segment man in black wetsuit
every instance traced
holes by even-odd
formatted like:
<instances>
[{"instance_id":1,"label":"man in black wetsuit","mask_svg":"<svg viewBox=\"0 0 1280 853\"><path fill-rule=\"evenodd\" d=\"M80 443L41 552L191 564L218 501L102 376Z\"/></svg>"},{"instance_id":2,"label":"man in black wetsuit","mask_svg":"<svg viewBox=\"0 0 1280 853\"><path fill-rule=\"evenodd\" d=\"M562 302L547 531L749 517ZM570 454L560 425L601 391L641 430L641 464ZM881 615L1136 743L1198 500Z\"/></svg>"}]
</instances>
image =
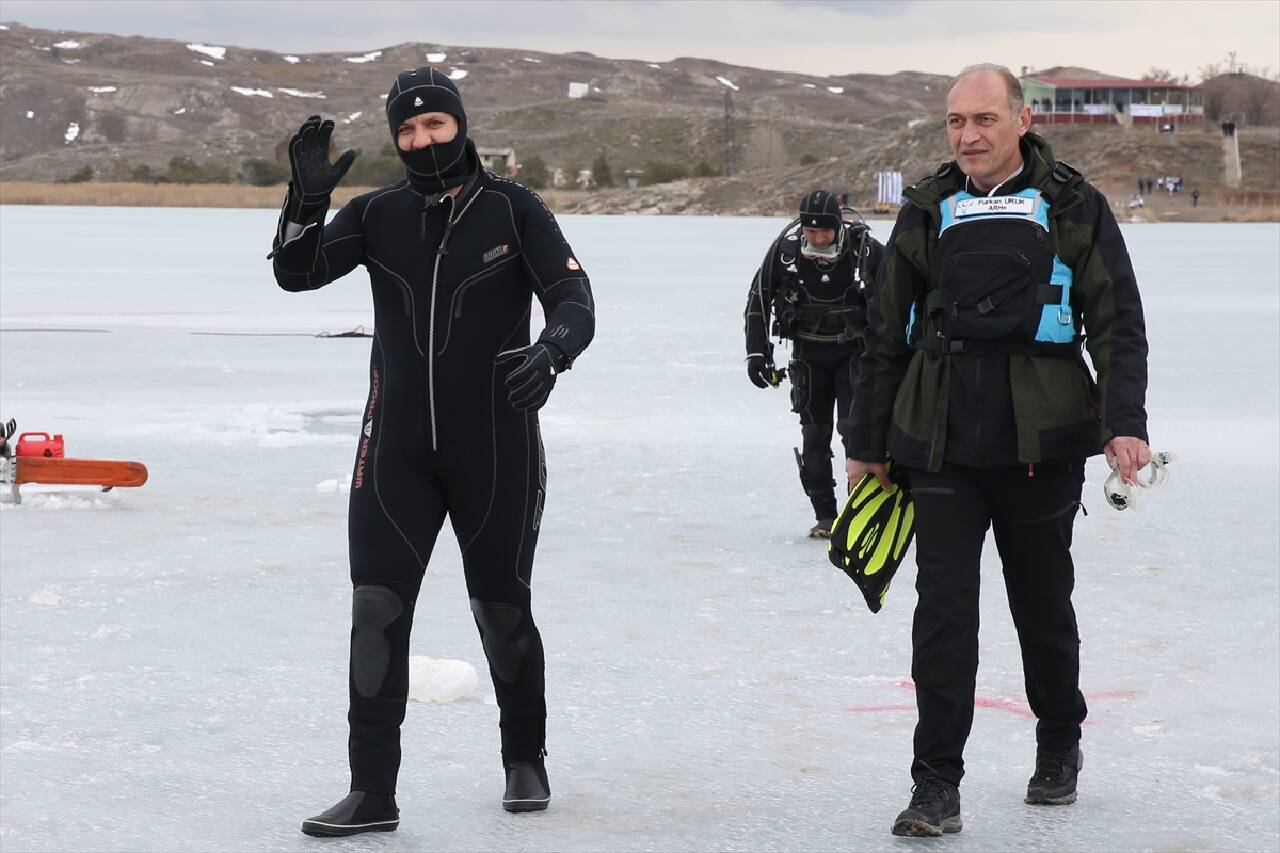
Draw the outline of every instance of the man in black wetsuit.
<instances>
[{"instance_id":1,"label":"man in black wetsuit","mask_svg":"<svg viewBox=\"0 0 1280 853\"><path fill-rule=\"evenodd\" d=\"M370 275L375 312L369 391L354 467L349 514L350 565L354 591L349 684L351 794L302 826L310 836L394 830L399 824L394 795L400 760L400 729L407 701L409 638L416 596L446 513L461 547L467 588L499 704L502 753L507 783L503 804L509 812L545 809L551 796L545 770L544 654L530 608L531 568L544 505L546 474L537 411L594 334L594 305L588 278L541 198L523 186L483 170L467 131L466 114L454 83L431 67L399 73L387 97L389 131L406 168L406 179L350 201L325 225L330 195L356 156L350 151L331 164L328 152L333 122L311 117L290 142L292 178L272 251L276 281L289 292L320 288L363 264ZM545 329L530 343L531 302L536 295L545 313Z\"/></svg>"},{"instance_id":2,"label":"man in black wetsuit","mask_svg":"<svg viewBox=\"0 0 1280 853\"><path fill-rule=\"evenodd\" d=\"M817 522L809 531L810 538L828 538L836 516L835 482L832 476L833 407L842 423L854 417L852 393L866 321L866 293L881 259L882 246L871 237L865 223L844 221L838 199L826 190L814 190L802 198L799 215L771 245L751 285L745 316L748 378L759 388L776 387L781 379L774 366L769 331L771 315L775 335L795 342L789 368L792 408L800 417L803 448L796 451L801 483L812 504Z\"/></svg>"}]
</instances>

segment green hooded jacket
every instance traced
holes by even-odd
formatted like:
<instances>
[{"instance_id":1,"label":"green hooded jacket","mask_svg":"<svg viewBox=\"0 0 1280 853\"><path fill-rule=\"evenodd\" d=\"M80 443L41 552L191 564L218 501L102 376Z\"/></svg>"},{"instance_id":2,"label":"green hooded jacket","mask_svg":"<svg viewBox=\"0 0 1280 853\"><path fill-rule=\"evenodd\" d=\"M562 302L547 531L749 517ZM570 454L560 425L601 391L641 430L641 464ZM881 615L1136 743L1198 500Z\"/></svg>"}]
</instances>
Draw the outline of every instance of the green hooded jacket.
<instances>
[{"instance_id":1,"label":"green hooded jacket","mask_svg":"<svg viewBox=\"0 0 1280 853\"><path fill-rule=\"evenodd\" d=\"M1068 167L1057 170L1049 144L1030 131L1022 141L1026 182L1050 198L1048 239L1058 258L1072 270L1071 306L1078 340L1082 332L1097 380L1081 358L1064 358L1017 352L995 356L1008 359L1008 386L982 390L982 394L1009 395L997 405L985 406L982 399L966 400L963 413L948 412L953 371L965 367L961 360L993 356L927 353L911 347L906 332L913 308L924 338L940 333L936 320L924 310L926 294L936 281L935 253L941 224L940 202L962 188L964 177L953 161L907 189L870 304L868 339L855 391L854 422L844 426L851 437L851 458L880 463L888 455L907 467L936 471L947 461L948 417L982 418L985 411L1012 411L1016 434L1016 459L1023 464L1099 454L1105 442L1118 435L1146 439L1147 346L1141 300L1123 237L1104 196Z\"/></svg>"}]
</instances>

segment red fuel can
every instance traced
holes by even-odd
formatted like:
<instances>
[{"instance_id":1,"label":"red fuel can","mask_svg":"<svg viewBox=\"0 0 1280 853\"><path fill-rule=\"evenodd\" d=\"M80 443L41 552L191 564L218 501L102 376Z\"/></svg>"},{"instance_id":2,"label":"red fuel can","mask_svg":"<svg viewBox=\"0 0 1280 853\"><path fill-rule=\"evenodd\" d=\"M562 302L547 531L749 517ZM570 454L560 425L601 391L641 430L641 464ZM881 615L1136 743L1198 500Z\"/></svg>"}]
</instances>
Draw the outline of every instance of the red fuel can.
<instances>
[{"instance_id":1,"label":"red fuel can","mask_svg":"<svg viewBox=\"0 0 1280 853\"><path fill-rule=\"evenodd\" d=\"M65 456L63 435L57 434L52 436L44 432L23 432L18 438L16 449L16 456L34 456L54 458L61 458Z\"/></svg>"}]
</instances>

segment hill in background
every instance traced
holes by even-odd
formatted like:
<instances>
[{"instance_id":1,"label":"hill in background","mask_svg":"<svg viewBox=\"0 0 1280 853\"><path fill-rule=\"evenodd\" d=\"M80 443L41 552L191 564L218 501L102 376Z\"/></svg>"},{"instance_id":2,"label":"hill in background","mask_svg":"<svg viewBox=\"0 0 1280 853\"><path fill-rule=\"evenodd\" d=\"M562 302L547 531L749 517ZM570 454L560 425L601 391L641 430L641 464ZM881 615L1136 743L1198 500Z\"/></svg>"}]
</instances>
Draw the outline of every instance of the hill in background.
<instances>
[{"instance_id":1,"label":"hill in background","mask_svg":"<svg viewBox=\"0 0 1280 853\"><path fill-rule=\"evenodd\" d=\"M457 81L466 101L472 135L481 146L514 148L517 161L571 176L591 167L621 183L625 170L644 170L646 181L692 177L637 190L601 190L580 201L579 210L731 213L787 212L801 193L817 185L848 192L862 206L874 200L874 172L899 169L910 182L950 156L939 124L948 76L916 72L823 77L743 67L688 57L664 63L605 59L586 53L556 53L409 43L361 54L298 54L137 37L41 30L6 22L0 35L0 180L143 180L272 182L288 175L283 146L302 118L318 112L336 119L335 145L362 149L350 181L374 185L397 179L400 166L390 151L381 98L398 70L432 63ZM1055 127L1046 132L1058 153L1110 192L1130 193L1137 174L1179 174L1208 188L1222 183L1220 132L1214 124L1163 136L1150 129ZM1241 139L1247 179L1255 189L1280 192L1280 131L1245 127ZM1227 79L1214 97L1227 104L1245 84Z\"/></svg>"}]
</instances>

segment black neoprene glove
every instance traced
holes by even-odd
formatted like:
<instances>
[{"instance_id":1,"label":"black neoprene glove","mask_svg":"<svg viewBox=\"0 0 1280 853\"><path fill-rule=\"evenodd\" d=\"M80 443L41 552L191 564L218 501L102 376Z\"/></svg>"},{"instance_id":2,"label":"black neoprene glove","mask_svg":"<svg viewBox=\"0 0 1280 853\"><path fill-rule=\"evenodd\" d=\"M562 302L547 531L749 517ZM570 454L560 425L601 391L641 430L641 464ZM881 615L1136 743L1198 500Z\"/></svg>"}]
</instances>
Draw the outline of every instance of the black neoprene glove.
<instances>
[{"instance_id":1,"label":"black neoprene glove","mask_svg":"<svg viewBox=\"0 0 1280 853\"><path fill-rule=\"evenodd\" d=\"M777 383L774 379L775 373L775 367L761 354L752 354L746 359L748 376L754 385L759 388L777 387Z\"/></svg>"},{"instance_id":2,"label":"black neoprene glove","mask_svg":"<svg viewBox=\"0 0 1280 853\"><path fill-rule=\"evenodd\" d=\"M346 150L335 163L329 163L329 148L334 122L316 115L307 119L291 139L288 147L291 170L291 181L288 214L289 221L303 223L328 205L330 195L347 172L357 155L354 150Z\"/></svg>"},{"instance_id":3,"label":"black neoprene glove","mask_svg":"<svg viewBox=\"0 0 1280 853\"><path fill-rule=\"evenodd\" d=\"M518 361L515 367L504 380L508 391L508 399L513 408L521 412L537 411L546 401L556 382L556 375L564 370L567 359L564 353L555 345L544 342L537 342L525 347L500 353L495 361L500 364L510 361Z\"/></svg>"}]
</instances>

